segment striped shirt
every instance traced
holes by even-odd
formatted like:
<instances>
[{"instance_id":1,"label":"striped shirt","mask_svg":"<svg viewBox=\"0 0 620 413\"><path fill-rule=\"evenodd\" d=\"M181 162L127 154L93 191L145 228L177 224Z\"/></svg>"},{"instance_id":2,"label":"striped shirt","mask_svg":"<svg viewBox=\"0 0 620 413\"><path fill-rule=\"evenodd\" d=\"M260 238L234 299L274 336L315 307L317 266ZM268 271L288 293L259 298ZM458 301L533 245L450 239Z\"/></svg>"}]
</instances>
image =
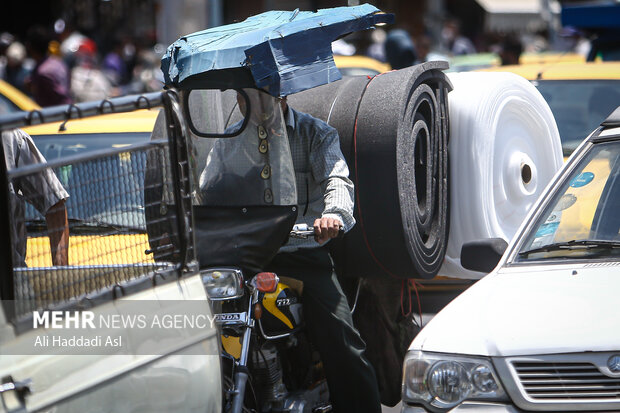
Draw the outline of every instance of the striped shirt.
<instances>
[{"instance_id":1,"label":"striped shirt","mask_svg":"<svg viewBox=\"0 0 620 413\"><path fill-rule=\"evenodd\" d=\"M349 231L355 224L353 213L354 186L349 177L349 170L341 150L337 131L323 121L301 112L295 111L289 106L285 118L291 153L296 176L298 212L297 224L304 223L312 227L315 219L323 217L335 218L341 221L345 231ZM279 251L288 252L301 248L314 248L321 245L311 238L306 240L290 238L288 243Z\"/></svg>"}]
</instances>

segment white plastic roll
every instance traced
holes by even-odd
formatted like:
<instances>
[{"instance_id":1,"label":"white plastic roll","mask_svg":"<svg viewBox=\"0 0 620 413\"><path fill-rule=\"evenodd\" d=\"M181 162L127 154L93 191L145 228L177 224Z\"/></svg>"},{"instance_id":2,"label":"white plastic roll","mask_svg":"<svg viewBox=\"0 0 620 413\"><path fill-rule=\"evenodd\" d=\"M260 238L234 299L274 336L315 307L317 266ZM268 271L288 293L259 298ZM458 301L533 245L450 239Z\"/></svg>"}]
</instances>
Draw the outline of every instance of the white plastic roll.
<instances>
[{"instance_id":1,"label":"white plastic roll","mask_svg":"<svg viewBox=\"0 0 620 413\"><path fill-rule=\"evenodd\" d=\"M532 84L520 76L510 73L482 73L469 72L447 74L455 89L448 95L450 124L449 156L450 162L450 229L446 257L438 275L479 280L485 274L464 269L460 264L460 250L465 242L490 238L502 238L508 241L514 236L526 214L563 162L561 143L556 123L550 108L542 96Z\"/></svg>"}]
</instances>

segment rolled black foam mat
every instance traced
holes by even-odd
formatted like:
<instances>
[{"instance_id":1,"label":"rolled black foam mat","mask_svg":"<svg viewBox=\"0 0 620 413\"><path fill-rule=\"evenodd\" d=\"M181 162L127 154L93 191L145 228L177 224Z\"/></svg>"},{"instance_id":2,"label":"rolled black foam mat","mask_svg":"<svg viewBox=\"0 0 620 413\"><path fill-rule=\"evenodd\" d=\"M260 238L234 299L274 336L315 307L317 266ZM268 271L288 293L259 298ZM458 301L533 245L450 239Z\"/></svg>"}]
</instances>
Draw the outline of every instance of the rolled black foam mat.
<instances>
[{"instance_id":1,"label":"rolled black foam mat","mask_svg":"<svg viewBox=\"0 0 620 413\"><path fill-rule=\"evenodd\" d=\"M352 77L290 96L287 101L294 108L324 120L339 131L342 150L350 169L350 175L356 187L355 212L357 225L339 242L332 241L332 251L340 274L353 277L390 276L400 278L432 278L438 273L445 255L449 225L448 220L448 116L447 95L452 85L442 71L449 66L444 62L429 62L373 77Z\"/></svg>"}]
</instances>

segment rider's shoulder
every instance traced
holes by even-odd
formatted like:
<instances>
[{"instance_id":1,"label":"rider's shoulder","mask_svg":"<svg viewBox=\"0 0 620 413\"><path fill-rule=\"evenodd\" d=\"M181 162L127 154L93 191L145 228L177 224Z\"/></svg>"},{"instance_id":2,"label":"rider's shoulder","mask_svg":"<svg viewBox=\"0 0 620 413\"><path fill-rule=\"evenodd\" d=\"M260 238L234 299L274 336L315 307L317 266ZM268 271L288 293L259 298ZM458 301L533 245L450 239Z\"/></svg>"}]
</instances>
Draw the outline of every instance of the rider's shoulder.
<instances>
[{"instance_id":1,"label":"rider's shoulder","mask_svg":"<svg viewBox=\"0 0 620 413\"><path fill-rule=\"evenodd\" d=\"M307 113L298 111L296 110L292 110L295 120L296 129L302 133L306 132L304 133L311 135L317 135L322 136L326 135L335 131L335 129L326 123L326 122Z\"/></svg>"}]
</instances>

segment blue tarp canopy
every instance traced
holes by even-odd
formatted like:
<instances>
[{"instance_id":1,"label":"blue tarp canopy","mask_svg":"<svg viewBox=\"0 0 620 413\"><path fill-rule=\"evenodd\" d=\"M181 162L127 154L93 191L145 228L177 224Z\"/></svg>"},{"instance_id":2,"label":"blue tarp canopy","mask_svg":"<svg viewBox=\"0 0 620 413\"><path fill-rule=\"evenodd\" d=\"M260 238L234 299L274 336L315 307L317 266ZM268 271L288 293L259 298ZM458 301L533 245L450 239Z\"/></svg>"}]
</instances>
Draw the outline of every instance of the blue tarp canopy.
<instances>
[{"instance_id":1,"label":"blue tarp canopy","mask_svg":"<svg viewBox=\"0 0 620 413\"><path fill-rule=\"evenodd\" d=\"M322 9L315 12L297 11L269 11L249 18L242 22L212 28L184 36L170 45L162 59L162 67L166 85L184 88L256 87L266 89L274 96L284 96L308 89L340 79L341 75L334 64L331 43L340 37L349 33L368 29L380 23L393 23L394 15L382 13L373 6L365 4L359 6Z\"/></svg>"}]
</instances>

